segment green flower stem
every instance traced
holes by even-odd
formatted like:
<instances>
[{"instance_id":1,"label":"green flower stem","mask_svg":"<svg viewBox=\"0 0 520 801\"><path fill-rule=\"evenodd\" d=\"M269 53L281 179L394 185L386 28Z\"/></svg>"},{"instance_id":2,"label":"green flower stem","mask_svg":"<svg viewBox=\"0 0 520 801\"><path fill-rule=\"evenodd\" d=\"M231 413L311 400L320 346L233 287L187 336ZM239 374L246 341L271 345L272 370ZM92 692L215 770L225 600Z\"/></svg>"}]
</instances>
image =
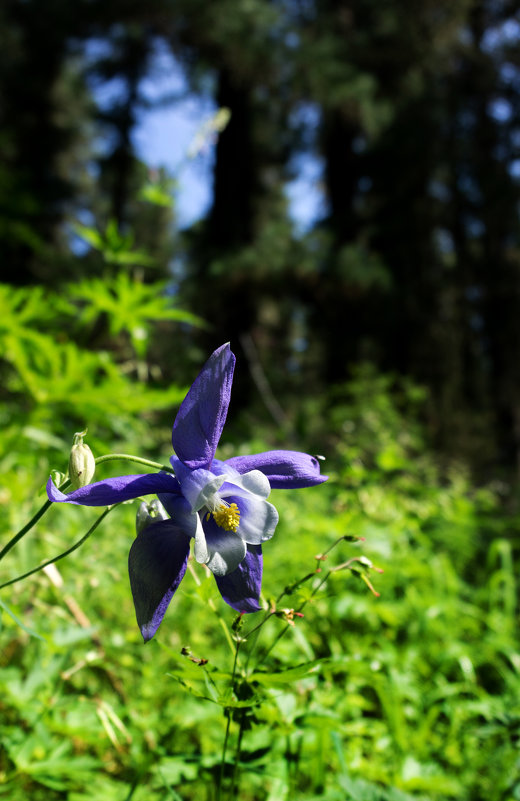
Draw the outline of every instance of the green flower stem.
<instances>
[{"instance_id":1,"label":"green flower stem","mask_svg":"<svg viewBox=\"0 0 520 801\"><path fill-rule=\"evenodd\" d=\"M36 523L45 513L50 508L52 501L46 501L37 513L31 519L4 547L0 552L0 562L5 556L16 544Z\"/></svg>"},{"instance_id":2,"label":"green flower stem","mask_svg":"<svg viewBox=\"0 0 520 801\"><path fill-rule=\"evenodd\" d=\"M0 589L4 588L20 581L50 565L62 559L80 547L90 536L101 523L106 516L119 504L116 504L104 510L104 511L83 537L68 549L57 556L47 561L35 568L15 578L0 585Z\"/></svg>"},{"instance_id":3,"label":"green flower stem","mask_svg":"<svg viewBox=\"0 0 520 801\"><path fill-rule=\"evenodd\" d=\"M332 574L340 570L349 568L354 559L352 559L347 562L330 569L316 586L309 597L309 598L302 602L296 611L296 612L300 613L305 607L319 591L328 580ZM262 657L255 667L256 671L264 663L267 657L277 643L287 632L292 626L288 623L277 635L269 647L264 653Z\"/></svg>"},{"instance_id":4,"label":"green flower stem","mask_svg":"<svg viewBox=\"0 0 520 801\"><path fill-rule=\"evenodd\" d=\"M242 742L245 728L246 714L246 710L242 709L240 713L239 733L238 734L233 765L233 769L231 789L229 796L230 799L234 799L238 798L238 785L239 773L238 769L241 753Z\"/></svg>"},{"instance_id":5,"label":"green flower stem","mask_svg":"<svg viewBox=\"0 0 520 801\"><path fill-rule=\"evenodd\" d=\"M232 711L230 707L227 710L227 721L222 752L220 768L216 791L216 801L221 801L221 796L223 781L225 767L232 715ZM234 692L238 663L238 658L240 647L242 640L238 637L235 641L234 654L234 659L232 673L230 683ZM236 764L239 756L239 746L235 756L235 762L233 770L233 788L235 784ZM241 720L241 729L242 731L244 717ZM239 736L239 744L241 741L241 730ZM234 798L231 793L229 798Z\"/></svg>"},{"instance_id":6,"label":"green flower stem","mask_svg":"<svg viewBox=\"0 0 520 801\"><path fill-rule=\"evenodd\" d=\"M99 457L95 459L96 465L113 460L132 462L156 469L168 472L174 474L173 469L169 466L146 459L126 454L115 453ZM51 501L47 500L31 519L4 547L0 552L0 562L7 554L34 526L52 505ZM60 487L61 491L67 489L71 483L67 479Z\"/></svg>"},{"instance_id":7,"label":"green flower stem","mask_svg":"<svg viewBox=\"0 0 520 801\"><path fill-rule=\"evenodd\" d=\"M265 613L263 619L256 625L250 629L247 633L243 634L243 639L246 640L254 633L259 631L266 621L274 615L274 611L270 611Z\"/></svg>"},{"instance_id":8,"label":"green flower stem","mask_svg":"<svg viewBox=\"0 0 520 801\"><path fill-rule=\"evenodd\" d=\"M250 635L256 632L258 637L259 630L267 621L267 620L275 615L277 605L285 595L290 595L307 581L316 576L318 571L314 570L293 584L284 588L277 598L274 604L274 609L266 612L262 620L243 635L244 640L248 639ZM299 609L295 611L300 611Z\"/></svg>"},{"instance_id":9,"label":"green flower stem","mask_svg":"<svg viewBox=\"0 0 520 801\"><path fill-rule=\"evenodd\" d=\"M347 561L329 569L323 577L314 588L309 597L301 603L295 611L299 614L319 591L328 580L332 574L341 570L350 568L352 563L356 561L357 557L353 557ZM318 565L318 569L308 574L301 580L290 586L290 588L285 588L277 599L277 604L285 594L289 594L306 581L315 576L319 570L319 565L324 556L328 555L338 544L344 540L350 541L349 535L340 537L321 556L317 557ZM256 664L255 671L264 663L267 657L277 643L287 632L292 626L288 623L276 636L271 644ZM268 612L262 621L244 636L245 639L253 632L261 627L275 612ZM254 645L258 642L256 638Z\"/></svg>"},{"instance_id":10,"label":"green flower stem","mask_svg":"<svg viewBox=\"0 0 520 801\"><path fill-rule=\"evenodd\" d=\"M5 556L42 517L51 506L52 502L48 499L30 520L4 547L0 552L0 562ZM62 486L62 490L68 487L71 482L67 480Z\"/></svg>"},{"instance_id":11,"label":"green flower stem","mask_svg":"<svg viewBox=\"0 0 520 801\"><path fill-rule=\"evenodd\" d=\"M144 465L155 469L165 471L174 474L174 470L168 465L166 465L143 458L131 455L120 453L115 453L95 458L96 467L99 464L109 461L115 461L113 460L131 462Z\"/></svg>"},{"instance_id":12,"label":"green flower stem","mask_svg":"<svg viewBox=\"0 0 520 801\"><path fill-rule=\"evenodd\" d=\"M216 801L221 801L222 786L225 766L226 756L230 730L231 720L231 710L228 709L226 727L222 751L220 768L216 790Z\"/></svg>"},{"instance_id":13,"label":"green flower stem","mask_svg":"<svg viewBox=\"0 0 520 801\"><path fill-rule=\"evenodd\" d=\"M352 540L348 535L339 538L322 554L317 557L316 569L291 585L286 586L275 601L275 608L265 612L262 620L247 632L236 639L234 664L231 679L231 686L235 686L237 672L239 652L241 644L254 634L254 641L248 651L244 672L248 672L250 659L257 645L261 628L268 620L276 614L276 607L283 597L292 594L303 584L316 576L321 570L320 566L325 557L344 540ZM242 709L239 718L239 728L233 762L229 799L235 799L238 795L239 773L239 765L246 718L246 710ZM216 791L216 801L221 801L224 775L230 731L231 717L231 710L228 710L227 721L222 752L221 762ZM333 573L349 567L356 558L350 560L328 570L318 583L307 600L302 602L296 611L300 612L305 606L319 591ZM290 627L288 623L278 634L256 665L255 670L260 667L276 644L286 633Z\"/></svg>"},{"instance_id":14,"label":"green flower stem","mask_svg":"<svg viewBox=\"0 0 520 801\"><path fill-rule=\"evenodd\" d=\"M296 591L299 587L312 578L316 576L319 571L320 562L336 547L344 540L350 541L349 535L342 536L333 542L325 552L317 557L317 568L292 584L285 587L276 599L275 608L285 595L290 595ZM258 631L264 624L267 620L275 614L275 610L266 612L262 620L248 631L242 635L244 640L248 639L250 635ZM317 590L314 591L311 597L314 595ZM318 588L322 586L321 582ZM333 568L335 571L337 568ZM301 611L300 609L295 611Z\"/></svg>"}]
</instances>

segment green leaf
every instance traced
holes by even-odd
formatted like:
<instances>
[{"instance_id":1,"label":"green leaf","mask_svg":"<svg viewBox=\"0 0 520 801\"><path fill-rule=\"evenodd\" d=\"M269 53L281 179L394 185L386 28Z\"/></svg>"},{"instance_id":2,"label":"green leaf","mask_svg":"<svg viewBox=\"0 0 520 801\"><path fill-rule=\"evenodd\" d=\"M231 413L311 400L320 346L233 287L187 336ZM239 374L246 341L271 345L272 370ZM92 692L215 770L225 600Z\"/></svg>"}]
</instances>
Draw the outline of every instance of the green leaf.
<instances>
[{"instance_id":1,"label":"green leaf","mask_svg":"<svg viewBox=\"0 0 520 801\"><path fill-rule=\"evenodd\" d=\"M148 184L141 189L139 193L139 199L150 203L157 206L169 208L173 203L172 198L166 191L156 184Z\"/></svg>"},{"instance_id":2,"label":"green leaf","mask_svg":"<svg viewBox=\"0 0 520 801\"><path fill-rule=\"evenodd\" d=\"M322 660L314 660L292 668L277 672L259 672L253 673L248 679L252 683L256 682L266 687L275 687L285 685L319 672L322 666Z\"/></svg>"}]
</instances>

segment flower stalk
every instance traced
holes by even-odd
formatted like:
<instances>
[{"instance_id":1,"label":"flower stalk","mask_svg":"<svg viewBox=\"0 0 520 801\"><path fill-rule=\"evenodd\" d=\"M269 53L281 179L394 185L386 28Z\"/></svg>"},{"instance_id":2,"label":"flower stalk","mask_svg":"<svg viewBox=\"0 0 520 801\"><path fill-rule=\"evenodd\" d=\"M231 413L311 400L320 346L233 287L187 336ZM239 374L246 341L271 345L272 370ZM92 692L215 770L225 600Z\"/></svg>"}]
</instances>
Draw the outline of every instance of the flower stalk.
<instances>
[{"instance_id":1,"label":"flower stalk","mask_svg":"<svg viewBox=\"0 0 520 801\"><path fill-rule=\"evenodd\" d=\"M151 460L127 454L119 453L114 453L101 456L94 459L96 466L103 463L111 461L117 461L132 462L173 474L173 470L169 465L165 465ZM14 535L0 551L0 562L7 554L36 524L52 506L52 502L49 498L21 530ZM71 481L67 479L59 485L61 491L68 489L71 485Z\"/></svg>"},{"instance_id":2,"label":"flower stalk","mask_svg":"<svg viewBox=\"0 0 520 801\"><path fill-rule=\"evenodd\" d=\"M69 555L80 547L91 535L95 531L105 518L115 507L115 506L108 508L99 516L95 522L89 529L84 536L72 546L57 556L30 570L23 574L0 585L0 589L4 588L20 581L26 578Z\"/></svg>"}]
</instances>

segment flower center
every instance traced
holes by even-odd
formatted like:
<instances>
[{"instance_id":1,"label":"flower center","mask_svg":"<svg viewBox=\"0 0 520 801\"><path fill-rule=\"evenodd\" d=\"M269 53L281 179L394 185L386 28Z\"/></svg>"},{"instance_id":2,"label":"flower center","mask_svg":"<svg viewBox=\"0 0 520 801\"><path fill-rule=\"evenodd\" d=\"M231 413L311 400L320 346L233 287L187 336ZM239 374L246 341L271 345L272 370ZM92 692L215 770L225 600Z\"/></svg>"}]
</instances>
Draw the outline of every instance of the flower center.
<instances>
[{"instance_id":1,"label":"flower center","mask_svg":"<svg viewBox=\"0 0 520 801\"><path fill-rule=\"evenodd\" d=\"M236 532L239 525L240 517L240 511L236 503L227 504L226 502L221 501L220 505L214 510L211 513L217 525L227 531Z\"/></svg>"}]
</instances>

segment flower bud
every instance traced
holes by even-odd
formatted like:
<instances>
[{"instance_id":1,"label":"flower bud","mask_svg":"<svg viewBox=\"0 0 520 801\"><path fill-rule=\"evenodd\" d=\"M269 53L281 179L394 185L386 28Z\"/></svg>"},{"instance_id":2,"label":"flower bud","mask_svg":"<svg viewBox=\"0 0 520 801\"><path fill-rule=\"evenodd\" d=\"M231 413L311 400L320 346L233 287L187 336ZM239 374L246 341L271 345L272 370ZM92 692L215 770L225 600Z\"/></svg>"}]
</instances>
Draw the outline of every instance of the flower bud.
<instances>
[{"instance_id":1,"label":"flower bud","mask_svg":"<svg viewBox=\"0 0 520 801\"><path fill-rule=\"evenodd\" d=\"M89 446L83 442L83 438L86 434L86 430L79 433L75 433L69 459L69 477L71 485L74 490L87 485L91 483L95 472L95 459Z\"/></svg>"},{"instance_id":2,"label":"flower bud","mask_svg":"<svg viewBox=\"0 0 520 801\"><path fill-rule=\"evenodd\" d=\"M149 502L142 502L139 507L136 516L136 530L138 534L151 524L158 521L169 519L169 517L166 511L158 499L154 499Z\"/></svg>"}]
</instances>

